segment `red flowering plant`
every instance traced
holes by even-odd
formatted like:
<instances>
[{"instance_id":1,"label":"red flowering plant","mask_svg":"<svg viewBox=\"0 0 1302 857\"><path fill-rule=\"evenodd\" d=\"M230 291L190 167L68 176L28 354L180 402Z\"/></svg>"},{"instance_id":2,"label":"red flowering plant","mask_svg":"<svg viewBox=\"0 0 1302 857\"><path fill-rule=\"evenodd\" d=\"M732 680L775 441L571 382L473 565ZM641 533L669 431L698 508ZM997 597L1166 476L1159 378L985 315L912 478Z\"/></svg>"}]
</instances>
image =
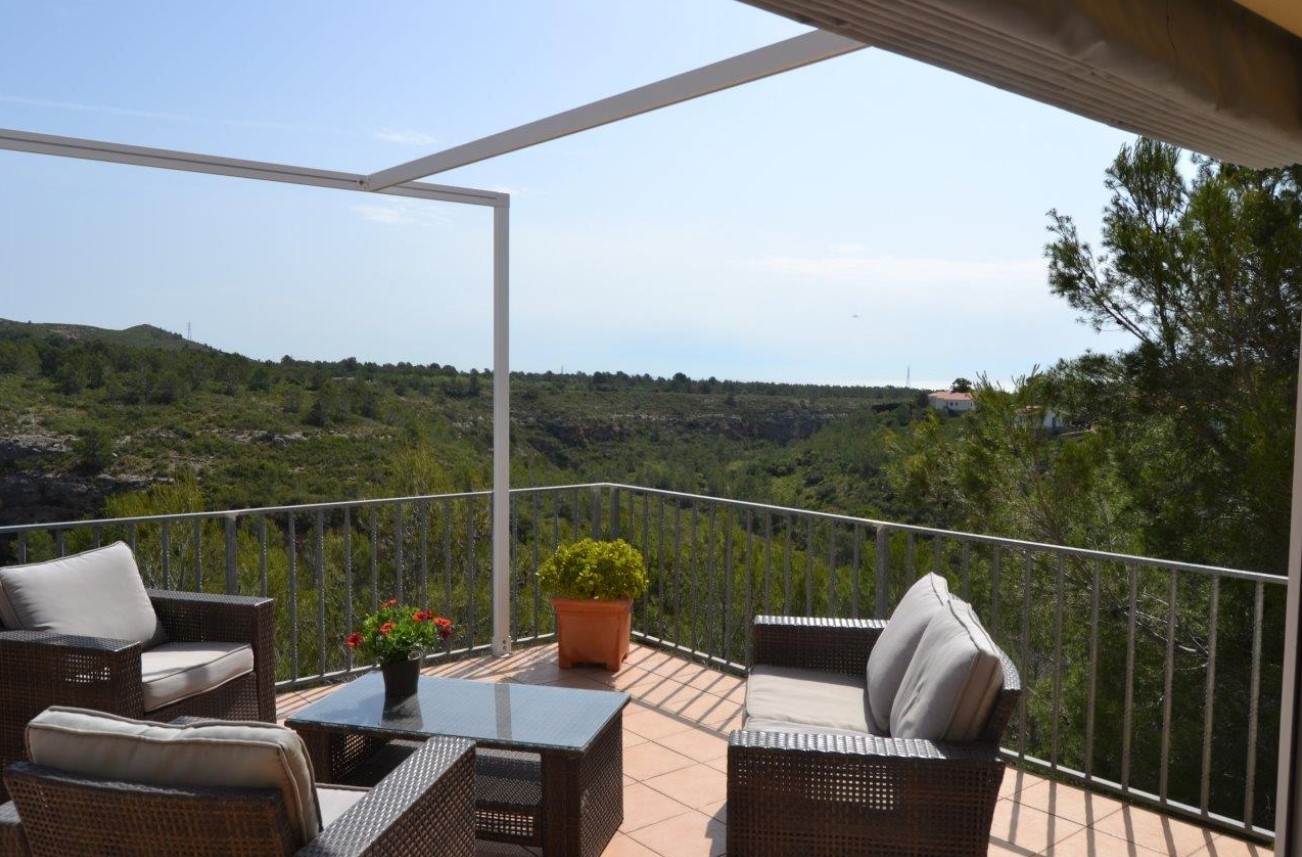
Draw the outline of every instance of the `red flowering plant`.
<instances>
[{"instance_id":1,"label":"red flowering plant","mask_svg":"<svg viewBox=\"0 0 1302 857\"><path fill-rule=\"evenodd\" d=\"M349 634L345 641L346 646L365 658L386 666L408 660L432 649L442 641L451 637L453 630L451 621L425 610L402 605L395 599L384 602L378 611L364 619L360 630Z\"/></svg>"}]
</instances>

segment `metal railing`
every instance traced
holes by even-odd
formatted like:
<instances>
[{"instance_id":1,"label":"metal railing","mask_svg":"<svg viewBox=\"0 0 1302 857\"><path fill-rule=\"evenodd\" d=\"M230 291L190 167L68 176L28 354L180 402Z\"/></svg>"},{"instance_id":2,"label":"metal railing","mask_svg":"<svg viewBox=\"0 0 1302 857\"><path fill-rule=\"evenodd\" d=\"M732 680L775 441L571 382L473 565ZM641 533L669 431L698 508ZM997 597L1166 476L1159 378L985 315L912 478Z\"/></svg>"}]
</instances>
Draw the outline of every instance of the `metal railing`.
<instances>
[{"instance_id":1,"label":"metal railing","mask_svg":"<svg viewBox=\"0 0 1302 857\"><path fill-rule=\"evenodd\" d=\"M1005 754L1020 765L1239 833L1269 840L1272 823L1286 580L1273 575L1080 549L609 483L512 490L511 628L517 644L551 639L554 619L537 585L536 570L557 543L583 535L626 538L643 552L650 572L651 589L635 606L635 636L734 673L750 663L750 625L758 613L886 618L908 584L932 570L948 578L952 592L972 603L999 644L1018 665L1027 692L1006 736ZM418 602L454 619L460 631L440 657L489 650L491 629L490 492L469 493L48 524L0 527L0 564L44 559L120 539L132 546L147 583L164 588L269 595L276 598L280 685L290 687L346 675L356 667L341 642L359 616L389 597Z\"/></svg>"}]
</instances>

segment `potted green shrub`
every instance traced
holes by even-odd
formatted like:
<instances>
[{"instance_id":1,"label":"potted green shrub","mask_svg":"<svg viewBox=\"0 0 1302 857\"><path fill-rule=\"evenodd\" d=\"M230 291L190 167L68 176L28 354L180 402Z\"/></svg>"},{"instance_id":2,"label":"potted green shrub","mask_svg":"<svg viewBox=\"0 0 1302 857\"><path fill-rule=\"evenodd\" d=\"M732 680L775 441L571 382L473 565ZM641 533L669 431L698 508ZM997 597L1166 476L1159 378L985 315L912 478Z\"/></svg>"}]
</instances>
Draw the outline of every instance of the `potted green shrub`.
<instances>
[{"instance_id":1,"label":"potted green shrub","mask_svg":"<svg viewBox=\"0 0 1302 857\"><path fill-rule=\"evenodd\" d=\"M564 669L578 663L601 663L610 671L617 671L629 654L632 600L644 594L649 583L642 554L621 539L610 541L585 538L576 542L561 545L539 570L539 584L553 595L550 599L556 612L559 664Z\"/></svg>"}]
</instances>

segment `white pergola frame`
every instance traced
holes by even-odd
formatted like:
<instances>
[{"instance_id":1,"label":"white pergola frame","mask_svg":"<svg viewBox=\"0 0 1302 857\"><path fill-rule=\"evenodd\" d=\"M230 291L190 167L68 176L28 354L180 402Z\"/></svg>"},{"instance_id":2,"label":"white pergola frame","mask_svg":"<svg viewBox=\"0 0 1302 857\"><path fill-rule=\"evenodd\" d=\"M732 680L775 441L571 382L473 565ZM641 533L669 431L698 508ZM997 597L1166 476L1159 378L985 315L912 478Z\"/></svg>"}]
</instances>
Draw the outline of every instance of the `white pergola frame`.
<instances>
[{"instance_id":1,"label":"white pergola frame","mask_svg":"<svg viewBox=\"0 0 1302 857\"><path fill-rule=\"evenodd\" d=\"M349 173L12 130L0 129L0 150L4 150L294 184L493 208L493 319L492 650L495 655L509 655L511 648L509 505L510 478L509 279L510 195L503 192L426 183L419 179L784 72L867 47L863 42L816 30L629 91L369 175Z\"/></svg>"}]
</instances>

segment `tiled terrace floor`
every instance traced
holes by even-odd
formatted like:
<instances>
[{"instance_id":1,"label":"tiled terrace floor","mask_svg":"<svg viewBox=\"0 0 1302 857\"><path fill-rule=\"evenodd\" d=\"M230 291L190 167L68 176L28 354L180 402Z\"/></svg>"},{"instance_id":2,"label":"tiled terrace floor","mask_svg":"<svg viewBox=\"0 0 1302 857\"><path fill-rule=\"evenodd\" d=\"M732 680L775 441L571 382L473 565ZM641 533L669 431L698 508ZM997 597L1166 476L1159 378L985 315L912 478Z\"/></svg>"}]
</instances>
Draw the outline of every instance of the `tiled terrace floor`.
<instances>
[{"instance_id":1,"label":"tiled terrace floor","mask_svg":"<svg viewBox=\"0 0 1302 857\"><path fill-rule=\"evenodd\" d=\"M739 726L744 682L651 648L635 647L622 671L613 674L597 669L558 669L554 645L522 650L505 659L475 658L426 669L426 674L490 681L509 681L628 692L632 698L624 716L625 823L605 851L605 857L715 857L726 854L726 749L728 732ZM1046 855L1057 857L1154 857L1239 857L1270 854L1260 846L1010 768L1006 774L994 820L989 853L992 857ZM332 690L331 686L279 696L277 709L282 718ZM521 847L482 843L480 855L523 855L537 852Z\"/></svg>"}]
</instances>

